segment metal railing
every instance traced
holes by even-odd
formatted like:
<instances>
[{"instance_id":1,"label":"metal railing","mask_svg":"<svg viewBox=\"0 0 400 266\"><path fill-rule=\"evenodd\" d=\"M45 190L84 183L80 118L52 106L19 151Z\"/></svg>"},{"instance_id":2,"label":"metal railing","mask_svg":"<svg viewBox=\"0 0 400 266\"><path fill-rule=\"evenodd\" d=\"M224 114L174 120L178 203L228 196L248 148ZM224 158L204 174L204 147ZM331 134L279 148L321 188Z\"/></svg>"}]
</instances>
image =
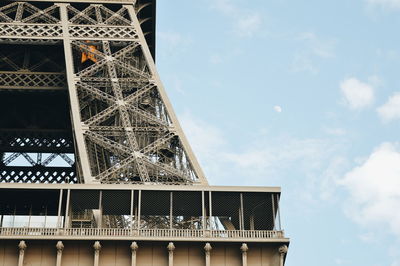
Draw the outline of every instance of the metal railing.
<instances>
[{"instance_id":1,"label":"metal railing","mask_svg":"<svg viewBox=\"0 0 400 266\"><path fill-rule=\"evenodd\" d=\"M284 231L260 230L206 230L184 229L131 229L109 228L40 228L28 228L4 227L0 229L0 236L45 236L88 237L113 237L117 238L122 237L167 238L207 238L236 239L240 238L247 239L275 239L284 238Z\"/></svg>"}]
</instances>

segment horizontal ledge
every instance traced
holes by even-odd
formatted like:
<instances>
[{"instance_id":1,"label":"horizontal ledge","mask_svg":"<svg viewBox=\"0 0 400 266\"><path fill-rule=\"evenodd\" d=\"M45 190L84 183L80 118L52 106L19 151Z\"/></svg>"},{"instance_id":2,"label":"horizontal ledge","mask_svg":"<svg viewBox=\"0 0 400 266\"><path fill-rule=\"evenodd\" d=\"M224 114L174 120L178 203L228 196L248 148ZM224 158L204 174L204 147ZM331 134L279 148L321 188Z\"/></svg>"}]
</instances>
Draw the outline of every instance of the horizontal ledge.
<instances>
[{"instance_id":1,"label":"horizontal ledge","mask_svg":"<svg viewBox=\"0 0 400 266\"><path fill-rule=\"evenodd\" d=\"M138 230L122 229L89 229L69 228L65 229L47 228L43 229L39 228L0 228L0 239L51 239L82 240L92 239L101 240L140 240L163 241L198 241L229 242L238 242L242 241L257 242L289 242L289 239L284 237L284 231L253 230L228 230L224 231L212 230L171 229L173 230L163 229L142 229Z\"/></svg>"},{"instance_id":2,"label":"horizontal ledge","mask_svg":"<svg viewBox=\"0 0 400 266\"><path fill-rule=\"evenodd\" d=\"M127 1L129 0L56 0L58 1L50 0L20 0L18 1L27 2L49 2L68 3L89 3L108 4L129 4L133 5L133 0Z\"/></svg>"},{"instance_id":3,"label":"horizontal ledge","mask_svg":"<svg viewBox=\"0 0 400 266\"><path fill-rule=\"evenodd\" d=\"M43 240L102 240L135 241L165 241L198 242L237 242L239 243L244 241L248 242L271 243L289 243L291 239L287 238L218 238L194 237L190 238L164 237L137 237L133 236L125 237L99 236L87 236L83 237L71 236L23 236L19 235L13 236L1 236L0 234L0 239L18 239Z\"/></svg>"},{"instance_id":4,"label":"horizontal ledge","mask_svg":"<svg viewBox=\"0 0 400 266\"><path fill-rule=\"evenodd\" d=\"M133 184L63 184L38 184L16 183L0 183L0 189L67 189L100 190L146 190L175 191L201 191L236 192L263 192L280 193L281 191L280 187L272 187L250 186L215 186L193 185L161 185Z\"/></svg>"}]
</instances>

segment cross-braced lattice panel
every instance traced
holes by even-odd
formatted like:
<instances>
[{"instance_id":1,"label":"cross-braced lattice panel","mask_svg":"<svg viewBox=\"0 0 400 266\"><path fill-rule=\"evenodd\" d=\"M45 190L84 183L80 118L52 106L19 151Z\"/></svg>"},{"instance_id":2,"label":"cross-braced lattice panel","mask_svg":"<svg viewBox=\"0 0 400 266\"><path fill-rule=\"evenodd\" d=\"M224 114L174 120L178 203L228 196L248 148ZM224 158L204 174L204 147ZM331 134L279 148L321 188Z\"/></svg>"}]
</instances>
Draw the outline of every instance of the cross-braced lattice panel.
<instances>
[{"instance_id":1,"label":"cross-braced lattice panel","mask_svg":"<svg viewBox=\"0 0 400 266\"><path fill-rule=\"evenodd\" d=\"M172 227L172 220L170 219L171 203L171 193L167 191L141 191L140 228L145 229L152 229L156 228L161 229L167 229Z\"/></svg>"},{"instance_id":2,"label":"cross-braced lattice panel","mask_svg":"<svg viewBox=\"0 0 400 266\"><path fill-rule=\"evenodd\" d=\"M2 166L0 169L0 182L7 183L78 183L75 170L69 167L49 167L41 168L18 166Z\"/></svg>"},{"instance_id":3,"label":"cross-braced lattice panel","mask_svg":"<svg viewBox=\"0 0 400 266\"><path fill-rule=\"evenodd\" d=\"M179 136L171 130L172 124L168 111L161 97L156 83L152 80L147 63L143 56L139 43L133 42L123 46L104 41L100 43L95 41L73 41L74 55L74 67L76 74L79 79L76 83L82 120L88 129L85 133L86 142L90 153L89 157L93 176L104 183L115 183L148 182L178 184L190 184L198 180Z\"/></svg>"},{"instance_id":4,"label":"cross-braced lattice panel","mask_svg":"<svg viewBox=\"0 0 400 266\"><path fill-rule=\"evenodd\" d=\"M123 228L127 229L131 228L132 222L131 218L135 218L134 214L131 217L131 191L123 191L119 190L117 191L107 190L103 190L102 193L102 228Z\"/></svg>"},{"instance_id":5,"label":"cross-braced lattice panel","mask_svg":"<svg viewBox=\"0 0 400 266\"><path fill-rule=\"evenodd\" d=\"M218 230L238 230L241 228L241 224L240 217L241 219L241 214L240 193L228 192L212 192L212 211L211 228Z\"/></svg>"},{"instance_id":6,"label":"cross-braced lattice panel","mask_svg":"<svg viewBox=\"0 0 400 266\"><path fill-rule=\"evenodd\" d=\"M276 216L276 211L273 207L271 193L255 193L243 193L244 215L244 226L245 230L274 230L274 212Z\"/></svg>"},{"instance_id":7,"label":"cross-braced lattice panel","mask_svg":"<svg viewBox=\"0 0 400 266\"><path fill-rule=\"evenodd\" d=\"M37 2L33 3L25 2L2 1L0 4L0 36L12 38L14 37L23 38L40 38L47 39L62 38L62 27L60 24L60 16L59 7L53 3L43 3Z\"/></svg>"},{"instance_id":8,"label":"cross-braced lattice panel","mask_svg":"<svg viewBox=\"0 0 400 266\"><path fill-rule=\"evenodd\" d=\"M3 1L0 5L0 22L13 23L11 22L27 23L36 24L34 23L43 24L56 24L60 22L60 18L59 7L53 3L37 2L21 2L7 1Z\"/></svg>"},{"instance_id":9,"label":"cross-braced lattice panel","mask_svg":"<svg viewBox=\"0 0 400 266\"><path fill-rule=\"evenodd\" d=\"M95 25L99 24L117 26L130 26L132 23L132 21L125 6L118 4L109 5L105 4L102 5L94 4L72 3L67 7L68 11L68 19L71 24L88 25Z\"/></svg>"},{"instance_id":10,"label":"cross-braced lattice panel","mask_svg":"<svg viewBox=\"0 0 400 266\"><path fill-rule=\"evenodd\" d=\"M69 223L70 227L75 228L96 228L100 222L101 217L100 212L100 191L94 190L72 190L71 193L69 216Z\"/></svg>"},{"instance_id":11,"label":"cross-braced lattice panel","mask_svg":"<svg viewBox=\"0 0 400 266\"><path fill-rule=\"evenodd\" d=\"M173 191L172 194L173 207L172 208L172 223L173 228L178 229L202 229L203 227L202 197L201 192L193 192L177 191Z\"/></svg>"}]
</instances>

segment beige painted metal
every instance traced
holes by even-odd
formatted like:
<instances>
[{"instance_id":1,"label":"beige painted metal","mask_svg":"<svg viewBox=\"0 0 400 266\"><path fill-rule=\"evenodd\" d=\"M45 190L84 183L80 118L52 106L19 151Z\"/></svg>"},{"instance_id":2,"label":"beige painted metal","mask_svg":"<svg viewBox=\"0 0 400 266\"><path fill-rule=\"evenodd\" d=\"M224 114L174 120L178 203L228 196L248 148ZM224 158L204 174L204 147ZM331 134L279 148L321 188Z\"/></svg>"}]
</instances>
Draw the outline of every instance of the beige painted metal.
<instances>
[{"instance_id":1,"label":"beige painted metal","mask_svg":"<svg viewBox=\"0 0 400 266\"><path fill-rule=\"evenodd\" d=\"M84 180L84 182L88 184L93 183L94 180L91 174L87 148L86 147L84 137L83 135L84 131L81 122L77 92L74 79L74 75L72 55L72 49L69 28L67 4L63 3L57 3L60 7L60 15L62 24L63 40L67 78L68 88L70 100L71 110L71 115L72 123L74 130L74 135L77 146L76 148L80 163L80 167Z\"/></svg>"},{"instance_id":2,"label":"beige painted metal","mask_svg":"<svg viewBox=\"0 0 400 266\"><path fill-rule=\"evenodd\" d=\"M174 125L175 130L180 137L185 150L188 154L189 159L199 177L201 185L208 185L208 182L199 164L195 155L192 150L182 129L176 115L174 111L171 103L167 95L158 73L152 56L148 46L146 45L141 47L152 74L158 86L161 97L165 105L166 105L167 111ZM135 11L133 5L127 5L126 7L129 12L131 17L133 21L134 26L137 31L139 40L141 44L146 43L144 35L141 29L140 24L135 14Z\"/></svg>"},{"instance_id":3,"label":"beige painted metal","mask_svg":"<svg viewBox=\"0 0 400 266\"><path fill-rule=\"evenodd\" d=\"M99 263L100 251L102 247L99 241L95 241L94 246L93 244L94 252L94 266L99 266Z\"/></svg>"},{"instance_id":4,"label":"beige painted metal","mask_svg":"<svg viewBox=\"0 0 400 266\"><path fill-rule=\"evenodd\" d=\"M242 266L246 266L248 265L247 262L247 253L249 249L246 243L243 243L240 249L242 253Z\"/></svg>"},{"instance_id":5,"label":"beige painted metal","mask_svg":"<svg viewBox=\"0 0 400 266\"><path fill-rule=\"evenodd\" d=\"M169 242L168 246L167 246L169 258L168 256L168 266L173 266L174 264L174 253L175 247L173 242Z\"/></svg>"},{"instance_id":6,"label":"beige painted metal","mask_svg":"<svg viewBox=\"0 0 400 266\"><path fill-rule=\"evenodd\" d=\"M74 189L97 190L149 190L172 191L209 191L232 192L260 192L281 193L281 187L246 186L199 186L164 185L152 185L152 186L136 184L107 184L106 186L103 184L43 184L21 183L0 183L0 188L15 189Z\"/></svg>"},{"instance_id":7,"label":"beige painted metal","mask_svg":"<svg viewBox=\"0 0 400 266\"><path fill-rule=\"evenodd\" d=\"M23 266L24 264L24 259L25 251L27 247L27 246L24 240L21 240L18 245L19 251L19 253L18 266Z\"/></svg>"},{"instance_id":8,"label":"beige painted metal","mask_svg":"<svg viewBox=\"0 0 400 266\"><path fill-rule=\"evenodd\" d=\"M61 266L62 260L62 253L64 249L64 245L63 245L62 241L58 241L56 245L57 253L57 255L56 266Z\"/></svg>"},{"instance_id":9,"label":"beige painted metal","mask_svg":"<svg viewBox=\"0 0 400 266\"><path fill-rule=\"evenodd\" d=\"M101 242L101 256L99 256L99 266L132 266L130 243L129 241L120 241L110 240ZM142 241L139 243L141 247L137 252L138 260L136 266L167 266L171 265L169 259L167 246L168 242L150 241ZM78 265L87 266L91 266L95 264L93 253L93 242L89 241L66 241L62 254L62 264L69 266ZM174 242L173 261L173 266L205 266L205 254L204 244L200 242L186 243L188 242ZM57 255L54 248L56 242L52 241L40 241L32 240L28 244L29 250L24 258L24 265L29 265L52 266L57 265L56 260ZM281 266L281 254L279 250L280 245L266 243L262 244L258 243L246 243L252 245L248 252L248 257L247 266ZM212 243L212 257L210 254L210 261L208 265L217 266L223 265L236 266L243 266L241 243L237 242L235 243ZM7 266L18 265L17 261L19 256L15 249L16 244L15 240L0 240L0 266Z\"/></svg>"},{"instance_id":10,"label":"beige painted metal","mask_svg":"<svg viewBox=\"0 0 400 266\"><path fill-rule=\"evenodd\" d=\"M211 266L211 253L212 247L210 243L206 243L204 247L205 253L205 258L206 266Z\"/></svg>"},{"instance_id":11,"label":"beige painted metal","mask_svg":"<svg viewBox=\"0 0 400 266\"><path fill-rule=\"evenodd\" d=\"M139 247L135 241L130 245L131 253L131 266L137 266L137 251Z\"/></svg>"},{"instance_id":12,"label":"beige painted metal","mask_svg":"<svg viewBox=\"0 0 400 266\"><path fill-rule=\"evenodd\" d=\"M280 261L280 266L284 266L284 260L286 255L288 251L288 249L287 245L281 245L283 246L279 247Z\"/></svg>"}]
</instances>

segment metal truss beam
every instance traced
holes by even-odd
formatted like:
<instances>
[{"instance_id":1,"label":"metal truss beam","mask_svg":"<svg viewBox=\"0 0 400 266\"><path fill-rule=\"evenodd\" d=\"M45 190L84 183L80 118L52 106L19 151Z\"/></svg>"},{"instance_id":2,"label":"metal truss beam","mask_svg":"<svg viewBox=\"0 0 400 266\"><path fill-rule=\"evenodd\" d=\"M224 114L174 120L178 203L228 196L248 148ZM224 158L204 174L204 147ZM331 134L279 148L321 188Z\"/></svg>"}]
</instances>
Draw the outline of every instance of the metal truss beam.
<instances>
[{"instance_id":1,"label":"metal truss beam","mask_svg":"<svg viewBox=\"0 0 400 266\"><path fill-rule=\"evenodd\" d=\"M115 3L112 9L107 5L102 5L102 1L71 1L59 1L43 9L33 1L26 1L0 6L0 43L27 43L32 44L58 42L63 44L66 73L66 82L62 73L53 73L33 71L35 67L32 63L29 71L3 56L3 62L15 70L0 72L0 89L32 88L55 89L68 88L75 145L75 151L80 178L86 183L100 182L107 183L135 182L173 184L207 184L206 179L184 135L157 73L154 62L135 12L134 1L103 1L107 3ZM63 153L55 153L70 165L75 164ZM86 2L90 5L71 5L79 2ZM37 162L47 163L46 159L37 158ZM22 154L27 160L29 155ZM36 164L31 157L30 163ZM41 67L38 61L37 66Z\"/></svg>"}]
</instances>

